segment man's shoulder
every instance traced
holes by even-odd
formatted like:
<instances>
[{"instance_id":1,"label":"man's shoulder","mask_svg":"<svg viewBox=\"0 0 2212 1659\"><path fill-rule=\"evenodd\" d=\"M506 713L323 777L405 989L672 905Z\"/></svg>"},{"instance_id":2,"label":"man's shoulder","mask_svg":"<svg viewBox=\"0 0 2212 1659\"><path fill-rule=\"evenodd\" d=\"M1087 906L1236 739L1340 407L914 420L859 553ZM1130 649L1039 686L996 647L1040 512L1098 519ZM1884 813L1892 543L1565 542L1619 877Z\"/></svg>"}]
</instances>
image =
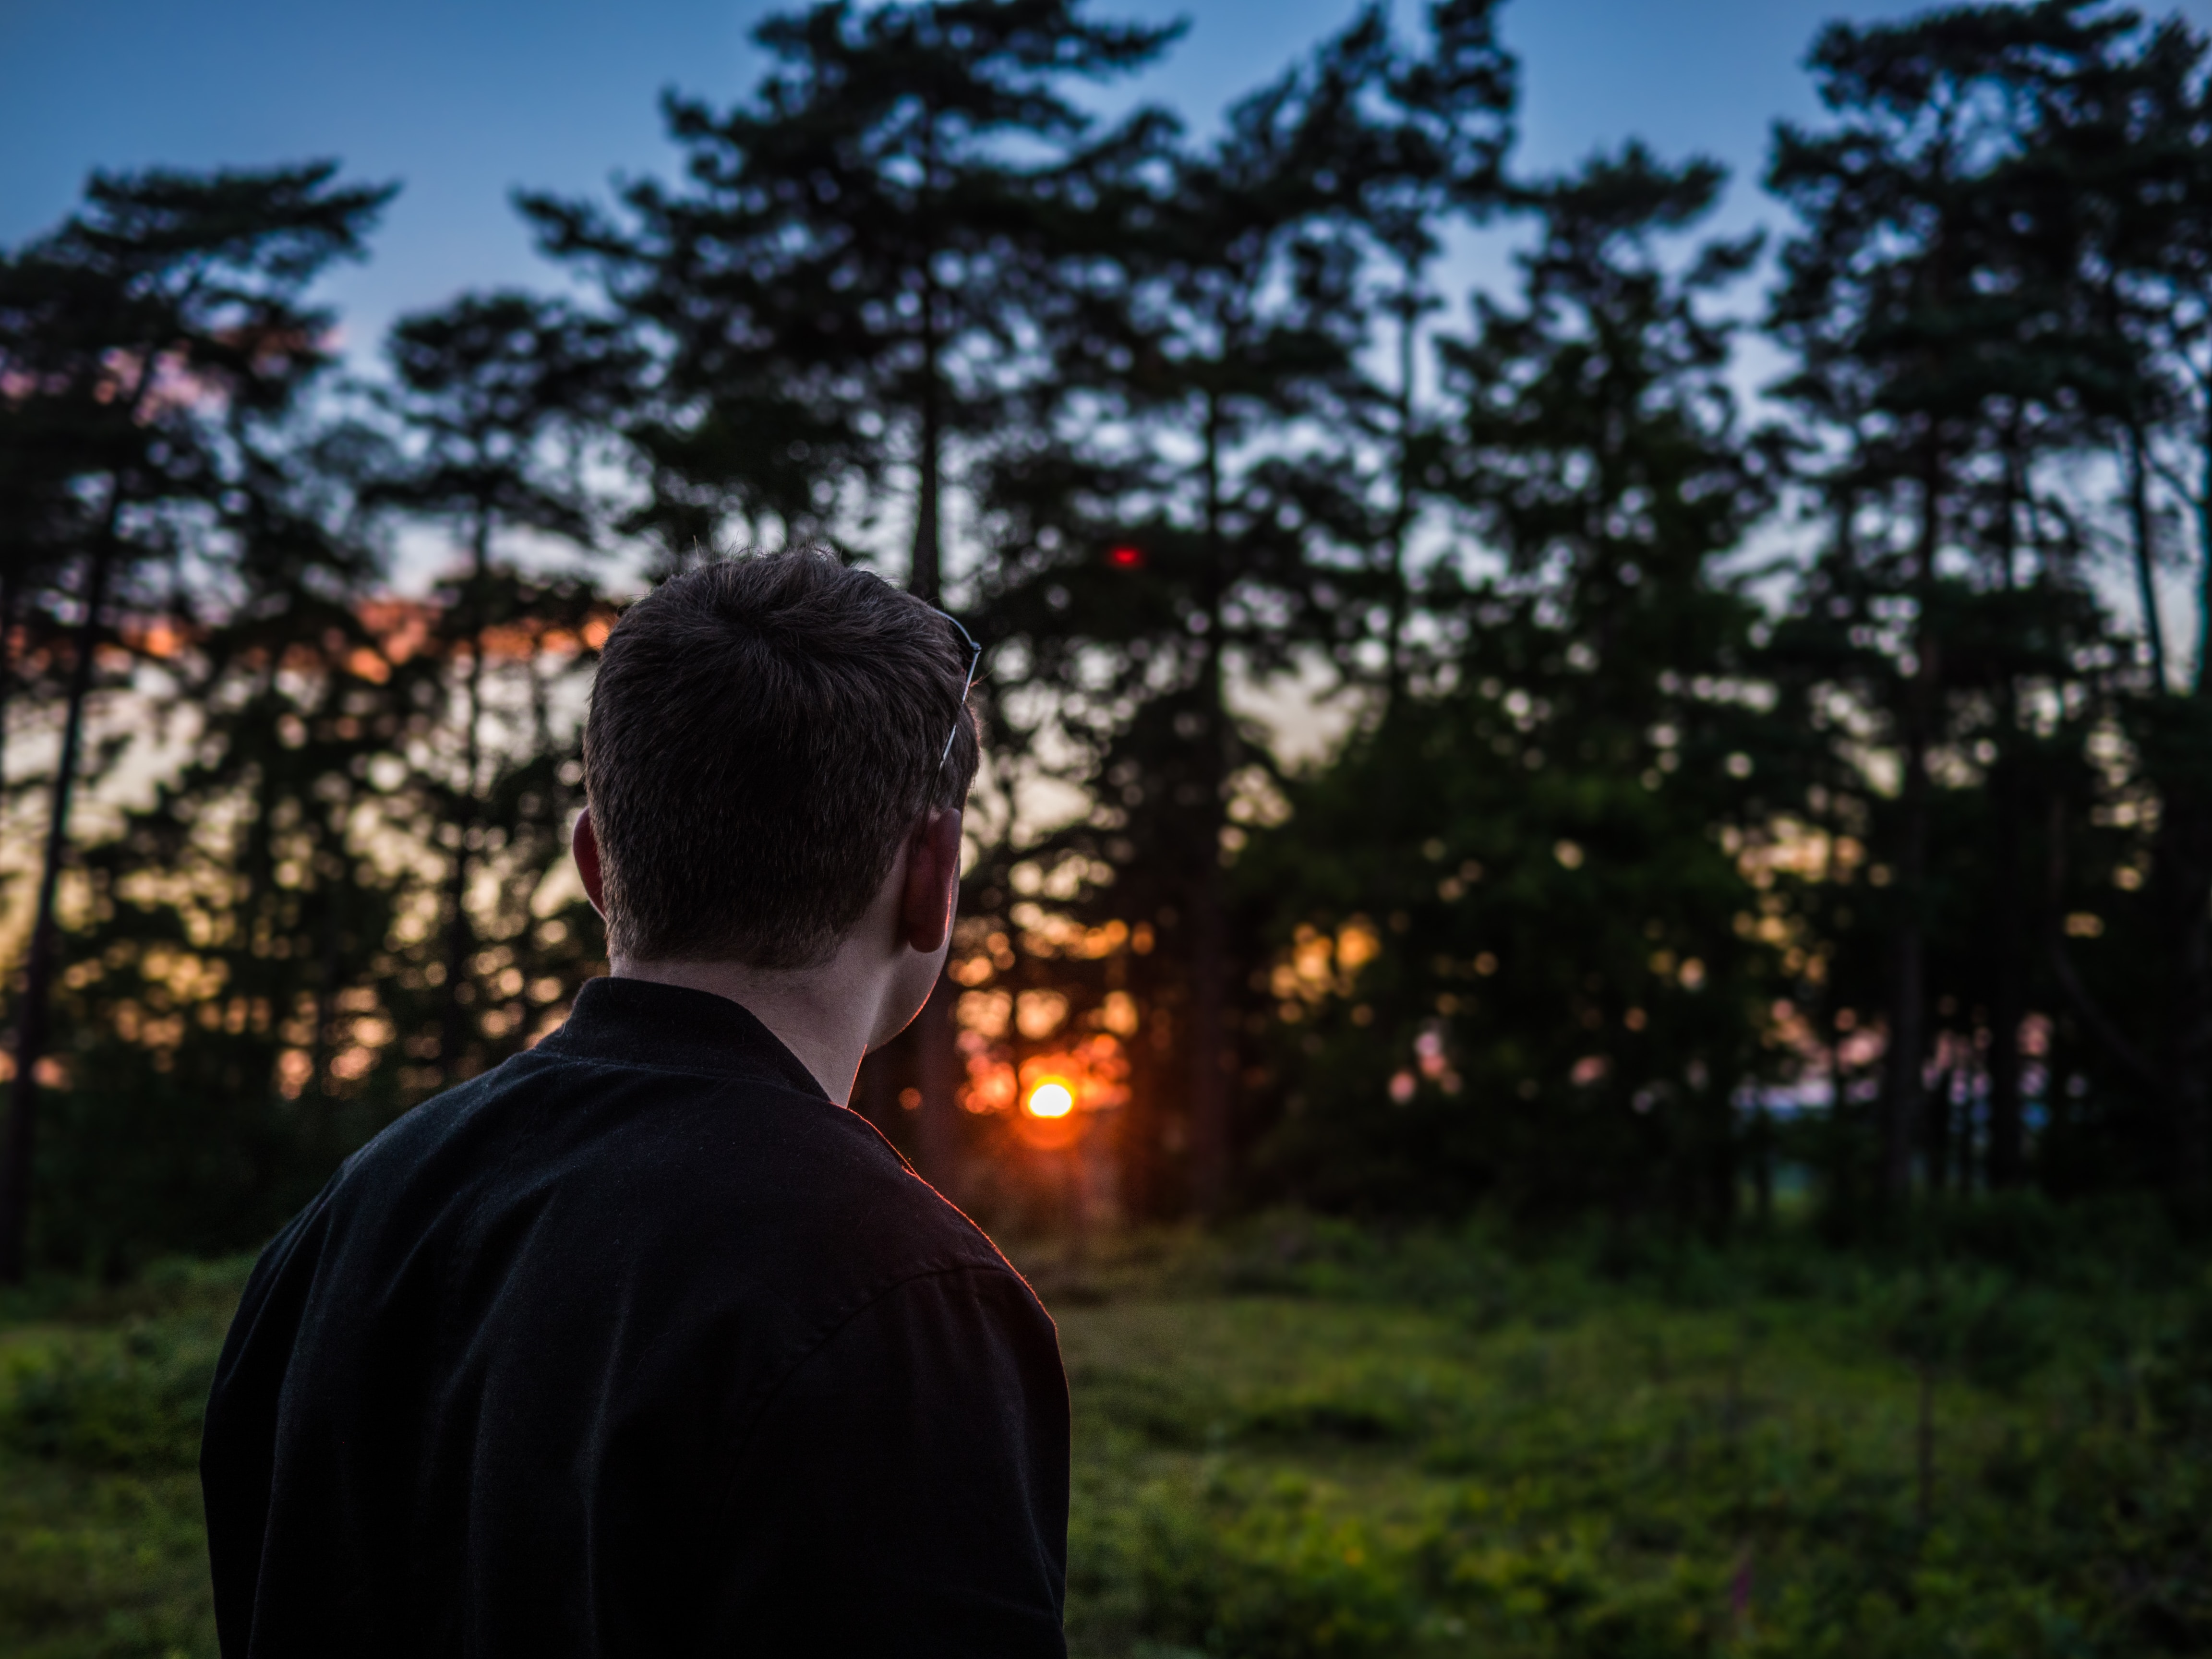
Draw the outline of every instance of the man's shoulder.
<instances>
[{"instance_id":1,"label":"man's shoulder","mask_svg":"<svg viewBox=\"0 0 2212 1659\"><path fill-rule=\"evenodd\" d=\"M678 1276L704 1300L781 1305L804 1319L870 1297L908 1276L973 1268L1018 1277L984 1234L910 1169L878 1130L850 1109L801 1092L768 1070L702 1073L538 1051L524 1054L413 1109L355 1156L339 1184L341 1205L392 1213L441 1208L453 1218L443 1247L473 1255L526 1213L536 1263L599 1282ZM538 1269L518 1257L510 1270L525 1274Z\"/></svg>"}]
</instances>

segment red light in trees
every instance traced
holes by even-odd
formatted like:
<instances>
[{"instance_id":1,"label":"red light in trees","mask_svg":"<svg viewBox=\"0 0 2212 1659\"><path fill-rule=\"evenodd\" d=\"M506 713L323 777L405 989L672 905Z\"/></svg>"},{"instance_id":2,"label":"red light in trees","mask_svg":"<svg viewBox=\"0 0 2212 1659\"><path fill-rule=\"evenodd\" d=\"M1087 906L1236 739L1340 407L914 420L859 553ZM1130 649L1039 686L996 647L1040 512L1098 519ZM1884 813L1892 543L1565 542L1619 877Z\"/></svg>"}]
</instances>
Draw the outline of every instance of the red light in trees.
<instances>
[{"instance_id":1,"label":"red light in trees","mask_svg":"<svg viewBox=\"0 0 2212 1659\"><path fill-rule=\"evenodd\" d=\"M1133 569L1141 568L1146 561L1141 550L1134 546L1122 545L1113 548L1108 555L1108 562L1115 568Z\"/></svg>"}]
</instances>

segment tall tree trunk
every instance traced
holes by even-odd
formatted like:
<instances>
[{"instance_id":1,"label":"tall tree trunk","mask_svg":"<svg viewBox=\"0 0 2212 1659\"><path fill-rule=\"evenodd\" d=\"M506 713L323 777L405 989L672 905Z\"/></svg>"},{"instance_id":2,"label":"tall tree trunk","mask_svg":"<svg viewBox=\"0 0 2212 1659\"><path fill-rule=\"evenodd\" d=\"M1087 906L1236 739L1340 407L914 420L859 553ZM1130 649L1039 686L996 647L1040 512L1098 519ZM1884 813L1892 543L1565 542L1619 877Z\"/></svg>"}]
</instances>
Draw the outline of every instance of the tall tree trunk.
<instances>
[{"instance_id":1,"label":"tall tree trunk","mask_svg":"<svg viewBox=\"0 0 2212 1659\"><path fill-rule=\"evenodd\" d=\"M0 802L4 802L4 747L6 734L5 720L13 688L13 635L22 584L21 574L11 565L0 572Z\"/></svg>"},{"instance_id":2,"label":"tall tree trunk","mask_svg":"<svg viewBox=\"0 0 2212 1659\"><path fill-rule=\"evenodd\" d=\"M1231 1157L1228 1093L1224 1073L1225 935L1220 858L1226 731L1222 631L1225 580L1221 493L1222 414L1218 396L1209 392L1204 417L1205 560L1201 599L1206 621L1199 689L1201 729L1196 753L1197 823L1194 830L1191 904L1190 1102L1194 1197L1200 1212L1211 1218L1223 1212L1228 1195Z\"/></svg>"},{"instance_id":3,"label":"tall tree trunk","mask_svg":"<svg viewBox=\"0 0 2212 1659\"><path fill-rule=\"evenodd\" d=\"M113 561L112 539L104 535L88 560L84 612L76 635L60 754L58 759L18 1024L15 1068L4 1141L0 1141L0 1283L20 1284L27 1270L30 1194L39 1093L36 1072L49 1046L52 982L58 945L56 909L59 870L66 853L68 818L82 748L84 713L93 681L99 624Z\"/></svg>"},{"instance_id":4,"label":"tall tree trunk","mask_svg":"<svg viewBox=\"0 0 2212 1659\"><path fill-rule=\"evenodd\" d=\"M956 1010L958 988L944 971L916 1021L915 1051L921 1098L917 1130L918 1167L924 1177L957 1202L961 1184L958 1091L961 1071L957 1044ZM915 520L909 589L933 607L942 603L941 503L943 417L938 295L934 273L924 258L921 331L923 364L917 468Z\"/></svg>"},{"instance_id":5,"label":"tall tree trunk","mask_svg":"<svg viewBox=\"0 0 2212 1659\"><path fill-rule=\"evenodd\" d=\"M1826 1006L1827 1079L1831 1093L1825 1146L1827 1190L1823 1198L1832 1215L1856 1217L1861 1209L1860 1199L1864 1171L1862 1144L1856 1126L1848 1119L1850 1081L1841 1052L1847 1034L1838 1023L1833 989L1829 990Z\"/></svg>"},{"instance_id":6,"label":"tall tree trunk","mask_svg":"<svg viewBox=\"0 0 2212 1659\"><path fill-rule=\"evenodd\" d=\"M956 1006L959 988L948 974L941 973L915 1023L915 1054L922 1097L916 1126L916 1165L924 1178L957 1204L961 1200L963 1183L958 1098L960 1061L957 1040Z\"/></svg>"},{"instance_id":7,"label":"tall tree trunk","mask_svg":"<svg viewBox=\"0 0 2212 1659\"><path fill-rule=\"evenodd\" d=\"M2166 660L2162 623L2156 593L2154 524L2148 500L2148 461L2142 428L2131 422L2128 431L2128 494L2135 568L2154 689L2161 694L2166 690Z\"/></svg>"},{"instance_id":8,"label":"tall tree trunk","mask_svg":"<svg viewBox=\"0 0 2212 1659\"><path fill-rule=\"evenodd\" d=\"M1409 582L1406 568L1408 539L1413 516L1413 436L1417 332L1419 303L1415 276L1410 270L1398 306L1400 325L1398 383L1395 414L1397 447L1394 501L1387 548L1389 611L1387 617L1386 707L1397 703L1404 682L1403 636L1410 605Z\"/></svg>"},{"instance_id":9,"label":"tall tree trunk","mask_svg":"<svg viewBox=\"0 0 2212 1659\"><path fill-rule=\"evenodd\" d=\"M462 1080L463 1054L467 1047L473 1003L462 999L474 950L473 927L467 908L467 890L472 866L471 840L479 830L482 694L485 633L483 597L489 570L490 513L487 508L478 513L472 544L472 569L466 602L470 664L464 686L463 786L447 892L448 922L445 993L440 1053L441 1073L447 1087Z\"/></svg>"},{"instance_id":10,"label":"tall tree trunk","mask_svg":"<svg viewBox=\"0 0 2212 1659\"><path fill-rule=\"evenodd\" d=\"M1910 1194L1914 1145L1923 1096L1921 1073L1925 1040L1925 908L1929 811L1927 759L1939 693L1939 650L1929 615L1942 523L1942 463L1931 441L1923 478L1923 509L1917 561L1914 671L1904 694L1905 729L1898 870L1900 909L1893 940L1887 1073L1884 1092L1883 1188L1885 1199L1899 1204Z\"/></svg>"},{"instance_id":11,"label":"tall tree trunk","mask_svg":"<svg viewBox=\"0 0 2212 1659\"><path fill-rule=\"evenodd\" d=\"M2021 842L2026 810L2014 752L2019 738L2018 689L2008 664L2003 665L1998 696L1999 754L1990 791L1996 839L1996 959L1991 985L1987 1073L1989 1079L1989 1133L1984 1178L1990 1188L2002 1190L2019 1184L2024 1160L2020 1030L2025 1017L2027 896ZM2008 593L2014 588L2018 504L2022 493L2017 444L2008 442L2000 536L2001 580Z\"/></svg>"},{"instance_id":12,"label":"tall tree trunk","mask_svg":"<svg viewBox=\"0 0 2212 1659\"><path fill-rule=\"evenodd\" d=\"M2212 384L2200 383L2201 416L2203 424L2200 437L2200 480L2197 501L2199 545L2196 656L2193 685L2198 697L2212 697Z\"/></svg>"},{"instance_id":13,"label":"tall tree trunk","mask_svg":"<svg viewBox=\"0 0 2212 1659\"><path fill-rule=\"evenodd\" d=\"M2199 375L2198 487L2191 495L2198 529L2195 661L2187 699L2174 696L2166 675L2161 625L2155 603L2153 528L2148 507L2145 434L2130 428L2129 483L2138 590L2153 656L2154 684L2136 736L2160 802L2150 882L2164 945L2161 984L2166 1006L2156 1048L2136 1049L2100 1010L2094 1023L2108 1046L2154 1088L2166 1117L2179 1187L2195 1206L2212 1210L2212 782L2208 782L2203 757L2212 750L2212 376ZM2087 992L2069 975L2066 988L2078 1003L2087 1000ZM2054 934L2054 961L2063 967L2062 948Z\"/></svg>"},{"instance_id":14,"label":"tall tree trunk","mask_svg":"<svg viewBox=\"0 0 2212 1659\"><path fill-rule=\"evenodd\" d=\"M1775 1129L1772 1116L1763 1102L1754 1109L1751 1128L1755 1224L1762 1234L1770 1230L1773 1220L1774 1200Z\"/></svg>"},{"instance_id":15,"label":"tall tree trunk","mask_svg":"<svg viewBox=\"0 0 2212 1659\"><path fill-rule=\"evenodd\" d=\"M1907 742L1898 880L1902 908L1893 938L1889 1036L1884 1091L1883 1192L1887 1200L1901 1203L1910 1194L1914 1145L1923 1103L1922 1068L1925 1042L1925 948L1923 910L1929 817L1924 742L1917 732Z\"/></svg>"},{"instance_id":16,"label":"tall tree trunk","mask_svg":"<svg viewBox=\"0 0 2212 1659\"><path fill-rule=\"evenodd\" d=\"M2202 757L2212 732L2212 387L2205 394L2197 632L2192 708L2176 711L2189 754L2173 780L2159 779L2162 806L2153 877L2167 902L2176 934L2172 953L2173 1035L2168 1056L2172 1109L2182 1130L2186 1180L2197 1203L2212 1203L2212 793L2203 781Z\"/></svg>"},{"instance_id":17,"label":"tall tree trunk","mask_svg":"<svg viewBox=\"0 0 2212 1659\"><path fill-rule=\"evenodd\" d=\"M1955 1150L1954 1133L1956 1106L1952 1096L1956 1084L1956 1068L1948 1066L1939 1073L1935 1087L1928 1093L1923 1106L1923 1121L1925 1128L1927 1188L1931 1194L1941 1194L1951 1187Z\"/></svg>"},{"instance_id":18,"label":"tall tree trunk","mask_svg":"<svg viewBox=\"0 0 2212 1659\"><path fill-rule=\"evenodd\" d=\"M919 325L922 364L915 533L909 590L932 606L941 605L941 479L943 424L939 292L932 246L924 246L920 254L921 300ZM925 123L922 137L922 192L933 212L938 192L939 138L934 87L925 91Z\"/></svg>"},{"instance_id":19,"label":"tall tree trunk","mask_svg":"<svg viewBox=\"0 0 2212 1659\"><path fill-rule=\"evenodd\" d=\"M1115 1196L1119 1213L1132 1220L1149 1214L1153 1191L1152 1166L1158 1152L1159 1120L1156 1109L1158 1092L1150 1059L1153 1033L1146 1028L1159 1017L1156 999L1146 996L1137 999L1148 1014L1137 1030L1123 1038L1123 1053L1129 1067L1127 1103L1114 1116L1111 1125ZM1127 994L1130 989L1132 957L1117 956L1108 958L1105 969L1107 992Z\"/></svg>"},{"instance_id":20,"label":"tall tree trunk","mask_svg":"<svg viewBox=\"0 0 2212 1659\"><path fill-rule=\"evenodd\" d=\"M325 874L319 981L316 991L313 1039L307 1079L303 1087L303 1110L308 1117L319 1154L325 1149L331 1115L329 1063L334 1052L331 1036L337 1018L337 1000L343 970L341 910L348 888L342 840L334 872Z\"/></svg>"},{"instance_id":21,"label":"tall tree trunk","mask_svg":"<svg viewBox=\"0 0 2212 1659\"><path fill-rule=\"evenodd\" d=\"M19 1159L12 1149L15 1130L11 1107L10 1120L0 1137L0 1282L20 1282L21 1267L12 1279L5 1275L6 1249L5 1237L19 1231L27 1236L27 1186L21 1198L12 1204L9 1197L19 1161L27 1181L32 1124L27 1115L25 1128L27 1141ZM0 574L0 754L4 754L8 706L13 686L13 634L21 583L21 573L12 562ZM4 759L0 759L0 806L6 800ZM19 1261L26 1252L18 1249L15 1258ZM15 1218L20 1211L23 1218L19 1224Z\"/></svg>"},{"instance_id":22,"label":"tall tree trunk","mask_svg":"<svg viewBox=\"0 0 2212 1659\"><path fill-rule=\"evenodd\" d=\"M909 590L932 606L942 603L941 499L942 410L939 380L939 344L934 320L934 286L926 286L924 305L926 320L922 332L924 369L917 460L916 508Z\"/></svg>"},{"instance_id":23,"label":"tall tree trunk","mask_svg":"<svg viewBox=\"0 0 2212 1659\"><path fill-rule=\"evenodd\" d=\"M1991 1189L2007 1189L2020 1184L2024 1168L2024 1121L2019 1037L2025 1014L2025 966L2028 952L2021 821L2026 810L2014 769L2008 765L2000 774L1993 803L1996 815L1997 955L1991 991L1990 1043L1986 1060L1990 1085L1987 1181Z\"/></svg>"},{"instance_id":24,"label":"tall tree trunk","mask_svg":"<svg viewBox=\"0 0 2212 1659\"><path fill-rule=\"evenodd\" d=\"M446 898L448 918L440 1054L441 1073L447 1087L464 1080L463 1057L467 1046L473 997L464 1000L463 991L468 988L469 962L473 953L472 926L465 907L471 863L467 844L468 824L461 825L461 842L454 848Z\"/></svg>"}]
</instances>

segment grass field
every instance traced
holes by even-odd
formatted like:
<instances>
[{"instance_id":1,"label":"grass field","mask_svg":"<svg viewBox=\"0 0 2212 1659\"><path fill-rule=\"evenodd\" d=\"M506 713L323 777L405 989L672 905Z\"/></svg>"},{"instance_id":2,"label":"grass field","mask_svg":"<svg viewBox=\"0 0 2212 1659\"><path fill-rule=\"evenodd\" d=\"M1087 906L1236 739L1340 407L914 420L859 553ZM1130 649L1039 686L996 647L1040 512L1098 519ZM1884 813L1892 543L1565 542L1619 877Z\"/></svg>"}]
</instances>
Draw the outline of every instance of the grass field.
<instances>
[{"instance_id":1,"label":"grass field","mask_svg":"<svg viewBox=\"0 0 2212 1659\"><path fill-rule=\"evenodd\" d=\"M1509 1254L1477 1234L1395 1240L1294 1217L1254 1223L1225 1239L1161 1233L1100 1243L1079 1264L1051 1247L1019 1254L1058 1317L1077 1407L1069 1632L1078 1655L1294 1659L1298 1656L2082 1655L2212 1652L2212 1322L2185 1272L2131 1276L2081 1261L2030 1275L1972 1265L1880 1267L1800 1246L1679 1253L1597 1271L1595 1253ZM192 1461L199 1399L244 1264L168 1264L122 1290L49 1285L0 1306L0 1655L33 1656L213 1654Z\"/></svg>"}]
</instances>

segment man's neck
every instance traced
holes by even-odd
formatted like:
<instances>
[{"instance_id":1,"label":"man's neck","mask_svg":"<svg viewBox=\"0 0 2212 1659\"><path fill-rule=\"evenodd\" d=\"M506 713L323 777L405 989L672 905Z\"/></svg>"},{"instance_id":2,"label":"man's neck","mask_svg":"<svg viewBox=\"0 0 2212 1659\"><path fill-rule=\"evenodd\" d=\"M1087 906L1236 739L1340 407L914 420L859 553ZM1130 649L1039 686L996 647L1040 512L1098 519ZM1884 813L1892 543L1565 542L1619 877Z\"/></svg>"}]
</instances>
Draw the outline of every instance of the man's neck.
<instances>
[{"instance_id":1,"label":"man's neck","mask_svg":"<svg viewBox=\"0 0 2212 1659\"><path fill-rule=\"evenodd\" d=\"M882 1015L878 999L869 997L836 959L819 969L785 972L765 972L737 962L639 961L617 957L611 964L612 975L696 989L722 996L744 1007L797 1057L835 1103L846 1104L859 1066Z\"/></svg>"},{"instance_id":2,"label":"man's neck","mask_svg":"<svg viewBox=\"0 0 2212 1659\"><path fill-rule=\"evenodd\" d=\"M960 843L960 814L949 808L924 812L897 851L870 905L820 965L798 970L767 971L735 960L641 959L617 951L611 963L612 975L705 991L738 1003L762 1022L801 1062L834 1102L848 1103L860 1062L871 1047L888 1041L910 1021L938 983L950 941ZM579 868L593 905L606 915L597 843L587 810L578 823Z\"/></svg>"}]
</instances>

